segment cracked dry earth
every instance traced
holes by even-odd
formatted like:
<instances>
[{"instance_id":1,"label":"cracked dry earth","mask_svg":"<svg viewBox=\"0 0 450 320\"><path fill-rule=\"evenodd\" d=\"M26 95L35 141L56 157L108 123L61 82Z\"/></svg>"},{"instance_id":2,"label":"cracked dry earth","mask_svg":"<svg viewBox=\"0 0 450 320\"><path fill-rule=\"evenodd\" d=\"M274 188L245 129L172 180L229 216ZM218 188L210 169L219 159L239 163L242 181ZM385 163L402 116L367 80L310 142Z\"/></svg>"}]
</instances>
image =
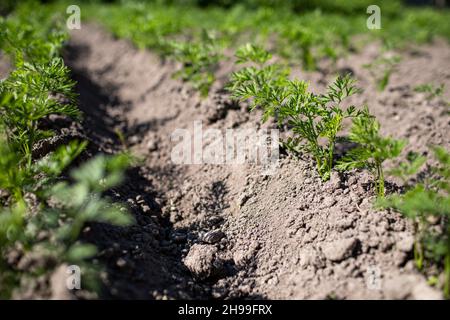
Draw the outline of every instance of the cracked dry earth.
<instances>
[{"instance_id":1,"label":"cracked dry earth","mask_svg":"<svg viewBox=\"0 0 450 320\"><path fill-rule=\"evenodd\" d=\"M193 131L194 121L202 121L203 129L216 129L261 127L259 113L248 113L245 105L236 105L222 89L232 68L232 61L224 61L218 70L219 78L208 98L202 99L185 84L172 78L172 74L179 66L149 52L135 49L129 42L116 39L97 25L84 25L82 29L73 33L65 58L77 81L81 108L85 114L82 132L100 152L114 153L124 148L116 132L124 132L126 147L143 159L142 165L130 171L126 183L112 192L115 198L127 203L136 217L136 225L126 229L94 224L83 236L101 248L100 259L107 265L104 298L172 299L191 298L336 299L406 299L441 298L440 292L427 285L426 277L416 271L412 259L413 234L411 225L397 213L385 211L373 211L371 201L374 197L371 178L366 172L334 173L330 181L323 183L317 175L309 159L296 159L282 153L279 168L271 175L261 175L261 168L255 165L175 165L170 158L172 147L171 134L178 128ZM375 92L373 80L362 66L376 55L376 47L368 46L361 51L338 61L338 68L351 70L365 92L351 101L359 105L367 103L382 124L384 133L391 134L397 138L408 138L412 149L423 151L428 144L441 144L448 148L450 143L448 93L441 98L428 101L423 94L413 92L414 85L431 81L450 87L450 46L443 42L437 41L429 45L402 52L404 58L393 75L389 85L383 93ZM334 75L324 67L320 72L309 73L295 72L296 76L309 80L313 90L323 90ZM275 127L269 121L264 127Z\"/></svg>"}]
</instances>

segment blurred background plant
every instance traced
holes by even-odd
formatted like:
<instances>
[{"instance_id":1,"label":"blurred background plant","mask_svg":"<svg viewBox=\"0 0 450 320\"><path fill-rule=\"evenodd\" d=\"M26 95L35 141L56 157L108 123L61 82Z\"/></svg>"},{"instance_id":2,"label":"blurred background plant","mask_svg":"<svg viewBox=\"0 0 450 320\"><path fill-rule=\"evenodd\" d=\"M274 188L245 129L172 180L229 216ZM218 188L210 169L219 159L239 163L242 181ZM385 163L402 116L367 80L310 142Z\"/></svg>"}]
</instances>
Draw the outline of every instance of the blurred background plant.
<instances>
[{"instance_id":1,"label":"blurred background plant","mask_svg":"<svg viewBox=\"0 0 450 320\"><path fill-rule=\"evenodd\" d=\"M272 0L218 0L214 1L192 0L145 1L129 0L116 1L82 1L83 19L99 21L119 37L131 39L139 48L149 48L163 56L171 57L182 62L182 69L178 73L184 81L191 82L204 96L213 83L213 68L205 67L205 62L212 66L225 57L224 48L236 48L248 42L268 48L272 53L284 58L287 63L300 65L307 70L318 69L318 60L328 59L334 64L339 57L361 48L352 39L359 35L358 42L364 45L375 40L381 44L380 52L402 48L411 44L427 42L439 37L450 40L450 11L446 9L438 9L428 6L423 7L411 6L399 0L380 2L382 17L382 28L378 30L368 30L366 26L367 7L372 4L369 0L346 1L316 0L296 0L292 1ZM372 64L377 74L378 85L380 89L386 86L397 60L376 59ZM215 49L211 51L211 38L204 37L204 30L208 30L208 34L214 34ZM211 55L209 61L199 56Z\"/></svg>"}]
</instances>

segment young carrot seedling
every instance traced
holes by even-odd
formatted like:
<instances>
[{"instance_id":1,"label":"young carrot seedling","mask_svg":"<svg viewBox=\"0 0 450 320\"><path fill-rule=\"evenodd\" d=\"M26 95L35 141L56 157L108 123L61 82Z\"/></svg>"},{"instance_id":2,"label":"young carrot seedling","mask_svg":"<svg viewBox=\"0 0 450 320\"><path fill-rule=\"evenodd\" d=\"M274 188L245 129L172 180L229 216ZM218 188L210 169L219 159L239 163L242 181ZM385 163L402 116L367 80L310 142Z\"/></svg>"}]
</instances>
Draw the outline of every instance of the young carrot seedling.
<instances>
[{"instance_id":1,"label":"young carrot seedling","mask_svg":"<svg viewBox=\"0 0 450 320\"><path fill-rule=\"evenodd\" d=\"M329 86L326 94L316 94L308 90L308 82L289 79L289 70L278 63L266 64L271 57L265 50L249 44L237 51L238 63L251 62L257 65L244 68L232 74L228 89L233 97L239 100L251 100L251 110L260 107L263 111L263 121L267 121L271 117L275 117L280 127L286 125L294 132L294 137L287 140L285 144L288 149L295 152L302 150L312 155L316 162L317 170L323 180L328 180L334 163L334 151L337 135L342 127L342 123L345 118L352 117L358 114L355 107L351 106L345 110L341 104L344 99L358 92L353 80L349 76L339 77Z\"/></svg>"},{"instance_id":2,"label":"young carrot seedling","mask_svg":"<svg viewBox=\"0 0 450 320\"><path fill-rule=\"evenodd\" d=\"M380 199L378 204L382 207L395 209L407 217L413 220L415 228L416 239L414 249L414 257L419 271L425 267L425 262L430 261L437 262L437 266L443 267L444 273L444 282L443 287L446 298L450 298L450 184L450 153L442 147L434 147L433 151L438 164L431 167L432 176L418 183L409 189L403 194L396 194L388 196L384 199ZM408 174L415 174L420 167L415 159L416 164L410 165L403 165L402 167L416 168L414 170L409 170ZM401 173L406 171L400 169Z\"/></svg>"},{"instance_id":3,"label":"young carrot seedling","mask_svg":"<svg viewBox=\"0 0 450 320\"><path fill-rule=\"evenodd\" d=\"M377 193L379 197L383 197L385 193L385 184L383 166L383 161L399 156L405 144L403 141L381 136L379 132L380 125L373 115L370 114L367 106L358 116L353 118L353 122L349 136L350 141L358 145L348 152L338 163L337 168L343 170L347 170L355 168L364 168L368 169L374 174L376 179Z\"/></svg>"}]
</instances>

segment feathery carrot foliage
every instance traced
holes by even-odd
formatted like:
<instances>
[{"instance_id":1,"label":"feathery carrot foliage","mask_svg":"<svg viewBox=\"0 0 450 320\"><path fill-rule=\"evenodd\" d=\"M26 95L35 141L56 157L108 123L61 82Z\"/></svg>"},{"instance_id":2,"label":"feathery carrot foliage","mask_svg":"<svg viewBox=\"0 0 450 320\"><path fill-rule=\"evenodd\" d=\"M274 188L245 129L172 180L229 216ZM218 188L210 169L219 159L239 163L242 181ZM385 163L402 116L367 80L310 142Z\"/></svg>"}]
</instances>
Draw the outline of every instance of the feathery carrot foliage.
<instances>
[{"instance_id":1,"label":"feathery carrot foliage","mask_svg":"<svg viewBox=\"0 0 450 320\"><path fill-rule=\"evenodd\" d=\"M56 114L70 117L75 121L80 120L81 114L76 105L75 83L59 54L67 37L57 20L53 21L50 11L35 12L32 5L17 6L16 11L5 19L0 19L0 49L10 55L15 67L8 77L0 81L0 292L0 298L10 298L25 279L32 280L42 275L50 273L58 266L64 264L76 264L81 267L86 288L95 289L95 280L99 267L90 259L97 253L94 245L79 241L79 236L85 223L95 221L125 226L133 222L125 208L114 203L103 195L105 191L121 182L125 168L130 164L130 156L120 155L112 157L98 156L71 172L72 183L65 181L64 174L74 160L86 148L87 142L73 141L41 157L33 156L33 147L55 134L51 131L42 129L42 121ZM22 259L38 259L44 262L45 268L41 265L25 267L9 262L12 253Z\"/></svg>"},{"instance_id":2,"label":"feathery carrot foliage","mask_svg":"<svg viewBox=\"0 0 450 320\"><path fill-rule=\"evenodd\" d=\"M308 82L288 79L289 71L280 64L266 64L271 56L262 49L251 45L247 45L237 51L238 63L253 62L258 66L246 67L232 74L228 89L233 97L239 100L251 100L251 110L260 107L263 111L263 121L267 121L269 117L274 117L280 126L287 124L295 136L286 141L286 147L295 152L302 150L312 155L316 161L317 171L324 180L328 179L334 164L334 149L338 133L342 128L342 123L345 118L350 118L360 115L353 105L344 110L342 103L346 98L358 92L353 80L349 76L339 77L329 86L325 94L316 94L308 90Z\"/></svg>"}]
</instances>

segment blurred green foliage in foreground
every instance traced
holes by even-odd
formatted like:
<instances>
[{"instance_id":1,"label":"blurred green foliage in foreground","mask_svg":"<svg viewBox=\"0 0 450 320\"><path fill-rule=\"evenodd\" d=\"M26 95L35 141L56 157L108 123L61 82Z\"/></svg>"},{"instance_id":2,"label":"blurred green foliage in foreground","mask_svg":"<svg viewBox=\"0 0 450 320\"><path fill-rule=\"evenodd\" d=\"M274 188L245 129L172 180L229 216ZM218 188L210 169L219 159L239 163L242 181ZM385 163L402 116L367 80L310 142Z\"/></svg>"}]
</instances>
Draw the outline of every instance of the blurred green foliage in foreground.
<instances>
[{"instance_id":1,"label":"blurred green foliage in foreground","mask_svg":"<svg viewBox=\"0 0 450 320\"><path fill-rule=\"evenodd\" d=\"M99 265L92 260L96 253L96 247L92 244L81 242L79 237L86 223L95 221L125 226L133 222L127 210L104 196L104 192L120 183L123 178L123 173L131 159L126 154L112 157L97 156L77 169L70 169L70 165L86 147L87 143L75 140L59 147L46 154L39 154L36 148L46 144L56 133L42 125L45 119L48 123L50 115L57 115L79 120L81 116L76 104L75 84L59 53L67 38L61 14L59 19L49 7L38 10L31 3L16 7L14 13L6 18L0 18L0 50L12 60L13 69L7 78L0 81L0 299L22 294L18 290L32 287L62 265L76 264L81 268L84 288L97 289ZM49 294L44 288L40 293L44 297Z\"/></svg>"}]
</instances>

